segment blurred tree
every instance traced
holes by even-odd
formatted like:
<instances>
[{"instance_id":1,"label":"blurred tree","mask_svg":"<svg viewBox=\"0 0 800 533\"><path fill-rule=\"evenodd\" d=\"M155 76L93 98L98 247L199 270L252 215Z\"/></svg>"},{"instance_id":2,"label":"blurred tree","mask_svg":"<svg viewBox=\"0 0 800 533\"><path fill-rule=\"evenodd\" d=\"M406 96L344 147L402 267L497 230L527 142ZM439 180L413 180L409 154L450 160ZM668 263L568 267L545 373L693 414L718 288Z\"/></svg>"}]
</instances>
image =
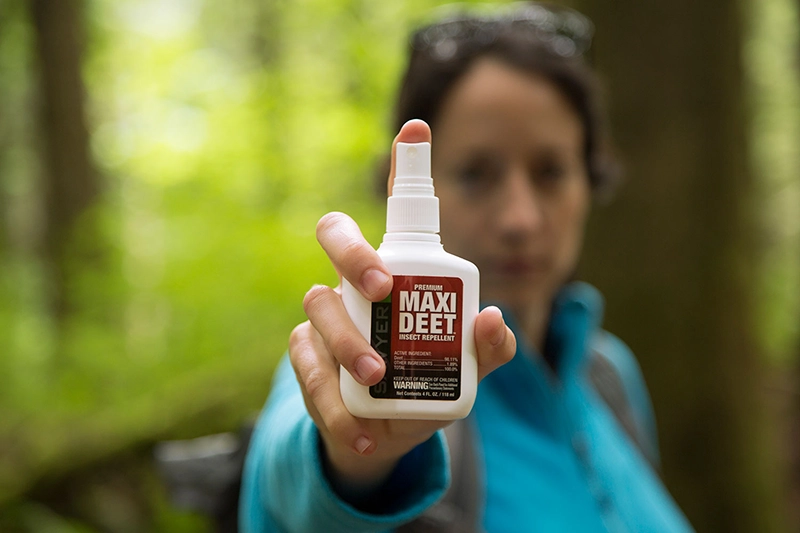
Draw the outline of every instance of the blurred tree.
<instances>
[{"instance_id":1,"label":"blurred tree","mask_svg":"<svg viewBox=\"0 0 800 533\"><path fill-rule=\"evenodd\" d=\"M57 321L62 322L74 306L69 297L71 255L75 250L75 230L82 217L97 201L100 190L99 176L89 153L89 137L84 110L85 90L82 78L83 16L83 3L79 0L31 0L29 6L35 32L35 46L38 62L39 124L43 166L42 186L45 209L44 249L50 275L51 309ZM83 226L82 231L86 232L89 228Z\"/></svg>"},{"instance_id":2,"label":"blurred tree","mask_svg":"<svg viewBox=\"0 0 800 533\"><path fill-rule=\"evenodd\" d=\"M613 125L626 170L626 182L612 208L599 210L591 225L582 272L608 295L607 326L629 343L639 358L651 390L660 427L664 478L675 498L699 531L779 531L783 518L772 444L773 435L762 406L762 361L754 337L753 215L741 57L742 23L738 4L722 0L701 2L690 0L643 4L635 0L586 0L582 5L598 26L593 57L609 88Z\"/></svg>"},{"instance_id":3,"label":"blurred tree","mask_svg":"<svg viewBox=\"0 0 800 533\"><path fill-rule=\"evenodd\" d=\"M29 163L29 153L30 135L28 129L28 116L30 85L28 44L30 39L27 23L27 0L7 0L0 3L0 258L8 260L10 248L25 248L23 241L32 231L30 219L34 217L21 213L21 206L27 207L31 171Z\"/></svg>"}]
</instances>

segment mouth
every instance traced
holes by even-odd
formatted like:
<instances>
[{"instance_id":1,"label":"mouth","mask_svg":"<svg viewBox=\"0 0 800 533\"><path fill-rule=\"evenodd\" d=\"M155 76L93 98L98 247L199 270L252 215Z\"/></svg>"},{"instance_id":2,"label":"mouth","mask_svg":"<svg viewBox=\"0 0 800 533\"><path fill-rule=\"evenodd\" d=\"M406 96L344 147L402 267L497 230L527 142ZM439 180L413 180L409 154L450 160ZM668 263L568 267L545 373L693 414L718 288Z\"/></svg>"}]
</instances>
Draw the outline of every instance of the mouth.
<instances>
[{"instance_id":1,"label":"mouth","mask_svg":"<svg viewBox=\"0 0 800 533\"><path fill-rule=\"evenodd\" d=\"M547 271L549 263L546 259L539 257L511 257L499 260L496 264L496 269L501 275L511 277L524 277L541 275Z\"/></svg>"}]
</instances>

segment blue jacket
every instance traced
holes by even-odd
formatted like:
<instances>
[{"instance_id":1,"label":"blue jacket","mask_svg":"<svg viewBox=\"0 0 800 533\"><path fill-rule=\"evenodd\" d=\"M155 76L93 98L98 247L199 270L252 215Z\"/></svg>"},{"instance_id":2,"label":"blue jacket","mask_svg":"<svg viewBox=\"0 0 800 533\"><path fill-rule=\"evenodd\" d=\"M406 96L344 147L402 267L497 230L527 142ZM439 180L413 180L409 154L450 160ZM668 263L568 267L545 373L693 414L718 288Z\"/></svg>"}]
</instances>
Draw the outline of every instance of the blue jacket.
<instances>
[{"instance_id":1,"label":"blue jacket","mask_svg":"<svg viewBox=\"0 0 800 533\"><path fill-rule=\"evenodd\" d=\"M621 341L600 329L602 298L596 290L583 282L565 286L555 302L547 340L557 353L555 374L531 347L520 341L514 359L482 380L471 418L475 428L484 493L483 525L488 532L537 531L683 532L692 530L657 475L587 379L587 361L592 349L602 352L618 370L639 431L655 435L651 404L635 358ZM400 463L390 482L405 487L401 494L393 492L393 503L375 514L359 511L337 496L328 484L321 466L318 431L306 412L299 387L286 357L276 372L272 391L255 430L245 466L240 503L240 529L244 532L387 532L419 515L443 495L450 482L449 457L441 431L411 452Z\"/></svg>"}]
</instances>

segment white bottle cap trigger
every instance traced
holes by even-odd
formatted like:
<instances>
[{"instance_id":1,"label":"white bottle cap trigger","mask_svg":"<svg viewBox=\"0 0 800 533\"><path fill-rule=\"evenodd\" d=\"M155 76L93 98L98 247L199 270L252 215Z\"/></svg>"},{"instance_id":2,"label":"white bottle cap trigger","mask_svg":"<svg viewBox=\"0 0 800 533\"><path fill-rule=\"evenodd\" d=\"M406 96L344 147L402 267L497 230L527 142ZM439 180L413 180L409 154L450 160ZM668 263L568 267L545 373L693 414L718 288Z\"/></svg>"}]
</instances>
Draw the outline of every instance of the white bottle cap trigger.
<instances>
[{"instance_id":1,"label":"white bottle cap trigger","mask_svg":"<svg viewBox=\"0 0 800 533\"><path fill-rule=\"evenodd\" d=\"M387 233L408 232L439 233L439 205L434 193L433 181L431 177L431 143L396 143L395 177L392 193L387 202Z\"/></svg>"},{"instance_id":2,"label":"white bottle cap trigger","mask_svg":"<svg viewBox=\"0 0 800 533\"><path fill-rule=\"evenodd\" d=\"M396 155L396 177L425 177L430 178L431 175L430 160L431 162L430 151L431 146L429 142L411 144L407 143L398 143Z\"/></svg>"}]
</instances>

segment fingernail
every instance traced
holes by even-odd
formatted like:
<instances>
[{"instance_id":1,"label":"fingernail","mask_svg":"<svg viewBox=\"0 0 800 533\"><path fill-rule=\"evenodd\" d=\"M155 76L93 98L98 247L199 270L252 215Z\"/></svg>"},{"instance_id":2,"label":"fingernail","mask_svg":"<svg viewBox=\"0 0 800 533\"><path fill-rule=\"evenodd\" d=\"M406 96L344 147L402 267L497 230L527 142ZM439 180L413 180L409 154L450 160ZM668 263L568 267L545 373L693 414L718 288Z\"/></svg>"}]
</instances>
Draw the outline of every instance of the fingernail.
<instances>
[{"instance_id":1,"label":"fingernail","mask_svg":"<svg viewBox=\"0 0 800 533\"><path fill-rule=\"evenodd\" d=\"M372 443L370 439L366 436L362 436L357 439L355 444L355 448L358 453L363 454L370 447Z\"/></svg>"},{"instance_id":2,"label":"fingernail","mask_svg":"<svg viewBox=\"0 0 800 533\"><path fill-rule=\"evenodd\" d=\"M490 341L491 345L495 347L501 344L504 340L507 334L507 328L504 322L502 322L499 327L495 334Z\"/></svg>"},{"instance_id":3,"label":"fingernail","mask_svg":"<svg viewBox=\"0 0 800 533\"><path fill-rule=\"evenodd\" d=\"M370 269L364 273L361 279L362 286L366 292L372 295L376 293L386 285L390 280L389 276L385 273L376 269Z\"/></svg>"},{"instance_id":4,"label":"fingernail","mask_svg":"<svg viewBox=\"0 0 800 533\"><path fill-rule=\"evenodd\" d=\"M381 366L379 362L373 357L369 355L363 355L356 361L354 369L358 379L361 383L366 385L368 383L368 379L373 376L373 374L379 370Z\"/></svg>"}]
</instances>

